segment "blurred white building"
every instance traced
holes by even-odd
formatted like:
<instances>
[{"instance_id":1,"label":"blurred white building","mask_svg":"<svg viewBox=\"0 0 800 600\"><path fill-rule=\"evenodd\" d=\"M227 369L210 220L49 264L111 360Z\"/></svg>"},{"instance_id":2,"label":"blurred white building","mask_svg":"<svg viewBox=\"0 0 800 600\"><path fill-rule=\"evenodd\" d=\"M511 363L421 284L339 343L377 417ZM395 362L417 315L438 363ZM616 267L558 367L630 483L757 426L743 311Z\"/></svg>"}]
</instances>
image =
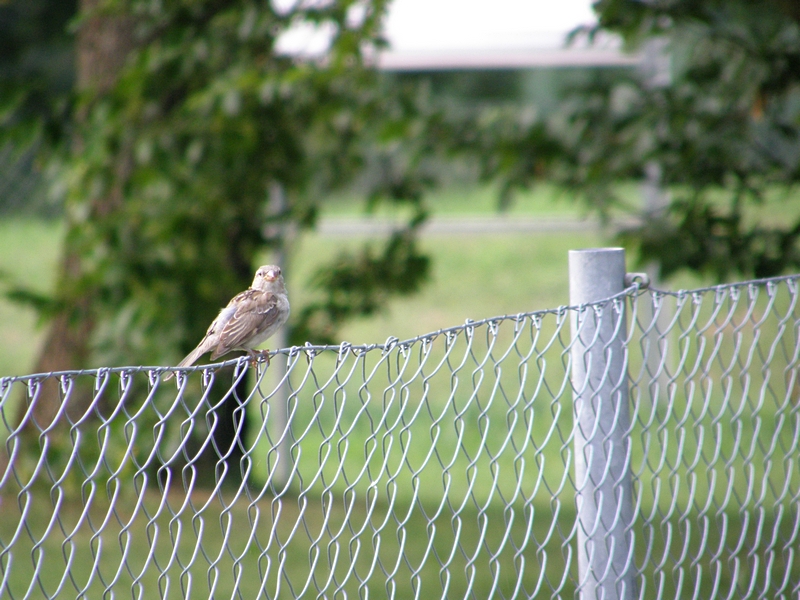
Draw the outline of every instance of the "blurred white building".
<instances>
[{"instance_id":1,"label":"blurred white building","mask_svg":"<svg viewBox=\"0 0 800 600\"><path fill-rule=\"evenodd\" d=\"M561 0L557 2L546 0L394 0L390 7L386 25L386 35L391 47L379 58L381 69L396 71L419 71L465 69L523 69L545 67L595 66L623 66L635 63L637 58L622 54L618 40L606 38L589 47L585 39L566 45L567 35L578 27L592 25L597 22L591 9L591 0Z\"/></svg>"}]
</instances>

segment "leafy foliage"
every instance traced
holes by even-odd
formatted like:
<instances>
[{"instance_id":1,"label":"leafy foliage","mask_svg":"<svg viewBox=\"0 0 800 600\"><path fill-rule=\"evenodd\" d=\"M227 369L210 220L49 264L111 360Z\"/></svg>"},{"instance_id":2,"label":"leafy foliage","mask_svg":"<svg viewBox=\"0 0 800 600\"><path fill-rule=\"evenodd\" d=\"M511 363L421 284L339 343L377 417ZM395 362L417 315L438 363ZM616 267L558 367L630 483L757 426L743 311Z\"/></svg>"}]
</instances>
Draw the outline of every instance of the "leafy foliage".
<instances>
[{"instance_id":1,"label":"leafy foliage","mask_svg":"<svg viewBox=\"0 0 800 600\"><path fill-rule=\"evenodd\" d=\"M434 182L424 159L436 151L435 143L413 141L424 134L424 115L419 112L413 93L385 94L367 59L384 43L379 34L386 1L299 3L280 11L272 3L226 0L153 2L130 0L104 4L102 10L134 17L137 46L109 94L83 93L76 107L80 152L67 155L63 163L69 225L67 246L80 256L81 275L62 283L62 296L92 296L98 327L95 335L99 362L170 361L194 344L221 305L251 282L254 258L268 248L280 248L286 228L312 227L327 192L352 181L369 162L385 165L370 183L370 202L387 199L411 206L410 222L382 245L339 257L316 278L324 300L296 311L293 341L330 341L342 319L376 310L392 294L413 292L427 276L428 262L416 247L414 233L426 216L421 193ZM302 23L331 33L329 48L320 57L302 59L280 52L280 37ZM276 189L286 200L280 204L268 200ZM401 153L397 149L399 139L411 140Z\"/></svg>"},{"instance_id":2,"label":"leafy foliage","mask_svg":"<svg viewBox=\"0 0 800 600\"><path fill-rule=\"evenodd\" d=\"M630 0L601 0L595 3L600 25L590 36L603 29L621 34L630 47L647 50L647 45L666 41L671 64L669 85L654 83L651 75L639 73L605 87L588 90L575 101L569 120L570 129L565 154L571 167L562 181L584 193L593 206L603 208L622 202L616 193L618 180L643 177L647 169L655 167L671 196L668 206L645 215L642 225L623 234L623 240L639 249L643 260L658 260L665 276L681 268L710 273L721 280L730 274L769 276L800 267L800 216L777 218L760 209L769 201L782 212L800 180L800 5L790 0L661 0L653 3Z\"/></svg>"},{"instance_id":3,"label":"leafy foliage","mask_svg":"<svg viewBox=\"0 0 800 600\"><path fill-rule=\"evenodd\" d=\"M507 204L514 191L545 177L580 195L601 216L624 203L618 183L655 173L670 195L669 204L645 214L642 225L622 234L644 259L659 261L665 276L684 267L726 278L731 273L765 276L800 267L800 216L772 217L759 209L766 204L781 206L796 192L800 166L800 13L794 0L600 0L594 4L601 21L590 37L605 29L621 34L631 49L666 40L671 62L669 86L640 73L598 81L562 104L562 116L545 122L532 111L494 106L450 107L408 78L388 81L370 67L370 59L383 45L380 28L388 0L276 3L251 0L108 0L96 10L132 19L136 47L109 93L88 89L69 103L78 151L63 151L61 185L67 189L68 250L80 258L79 275L64 278L53 306L70 306L69 298L90 298L102 362L171 361L194 344L215 312L232 294L249 284L256 256L286 243L283 232L314 226L321 205L332 190L359 180L371 206L386 201L408 205L408 223L385 241L331 259L314 281L322 293L307 307L295 307L292 341L334 341L341 320L377 311L391 295L412 293L425 279L430 263L418 248L414 236L427 215L423 193L438 182L440 161L458 154L477 165L481 178L501 182L501 204ZM281 39L299 26L329 33L329 45L319 56L299 58L280 51ZM20 102L4 113L7 123L28 120ZM52 115L52 102L39 111ZM93 15L81 14L78 26Z\"/></svg>"},{"instance_id":4,"label":"leafy foliage","mask_svg":"<svg viewBox=\"0 0 800 600\"><path fill-rule=\"evenodd\" d=\"M596 27L577 30L572 36L595 38L608 31L621 35L629 49L645 54L644 68L617 73L614 78L601 77L568 93L559 111L546 121L505 114L479 130L483 176L501 181L506 194L533 184L537 177L545 177L584 202L589 209L604 218L619 210L639 214L642 224L622 233L619 240L637 252L643 263L658 262L665 277L683 268L725 279L731 275L764 277L800 268L800 212L797 208L800 177L800 3L789 0L600 0L593 4L600 20ZM622 182L646 179L661 186L670 196L665 205L641 207L641 202L630 202ZM659 72L658 63L669 62L665 72Z\"/></svg>"},{"instance_id":5,"label":"leafy foliage","mask_svg":"<svg viewBox=\"0 0 800 600\"><path fill-rule=\"evenodd\" d=\"M28 0L24 2L0 2L0 125L3 129L3 140L28 141L44 132L50 140L61 137L63 120L68 104L66 100L73 85L72 53L72 38L67 29L68 22L75 15L77 0L52 1L48 0Z\"/></svg>"},{"instance_id":6,"label":"leafy foliage","mask_svg":"<svg viewBox=\"0 0 800 600\"><path fill-rule=\"evenodd\" d=\"M29 1L0 2L0 175L0 214L23 211L46 215L57 213L59 208L48 200L44 183L40 173L46 162L49 147L63 138L74 80L72 64L73 58L72 36L68 33L67 24L76 11L76 1L28 0Z\"/></svg>"}]
</instances>

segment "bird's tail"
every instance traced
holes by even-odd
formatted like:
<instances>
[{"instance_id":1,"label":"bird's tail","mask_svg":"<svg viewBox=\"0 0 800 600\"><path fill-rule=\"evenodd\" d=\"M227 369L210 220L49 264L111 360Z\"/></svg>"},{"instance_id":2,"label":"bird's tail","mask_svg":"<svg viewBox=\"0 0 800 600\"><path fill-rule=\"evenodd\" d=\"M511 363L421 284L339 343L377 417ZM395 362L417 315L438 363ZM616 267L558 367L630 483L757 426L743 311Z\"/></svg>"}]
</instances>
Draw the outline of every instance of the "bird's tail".
<instances>
[{"instance_id":1,"label":"bird's tail","mask_svg":"<svg viewBox=\"0 0 800 600\"><path fill-rule=\"evenodd\" d=\"M179 367L187 367L193 365L208 349L204 347L203 343L201 343L176 366ZM175 371L171 371L163 377L163 381L167 381L175 375Z\"/></svg>"}]
</instances>

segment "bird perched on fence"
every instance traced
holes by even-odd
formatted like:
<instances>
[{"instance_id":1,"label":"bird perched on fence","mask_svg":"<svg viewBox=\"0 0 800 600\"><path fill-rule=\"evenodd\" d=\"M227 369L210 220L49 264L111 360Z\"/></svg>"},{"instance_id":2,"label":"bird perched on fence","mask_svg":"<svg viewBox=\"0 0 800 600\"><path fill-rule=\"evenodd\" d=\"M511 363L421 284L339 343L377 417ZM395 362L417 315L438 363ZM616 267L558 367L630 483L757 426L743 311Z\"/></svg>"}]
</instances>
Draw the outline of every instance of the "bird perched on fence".
<instances>
[{"instance_id":1,"label":"bird perched on fence","mask_svg":"<svg viewBox=\"0 0 800 600\"><path fill-rule=\"evenodd\" d=\"M258 357L253 349L266 341L287 321L290 313L290 307L281 270L278 266L266 265L258 268L251 287L235 296L219 314L209 327L205 336L195 349L179 363L178 367L192 366L204 353L211 351L211 361L234 350L245 350L254 361ZM165 381L174 376L174 372L170 372L164 377ZM262 355L268 358L267 351L261 351Z\"/></svg>"}]
</instances>

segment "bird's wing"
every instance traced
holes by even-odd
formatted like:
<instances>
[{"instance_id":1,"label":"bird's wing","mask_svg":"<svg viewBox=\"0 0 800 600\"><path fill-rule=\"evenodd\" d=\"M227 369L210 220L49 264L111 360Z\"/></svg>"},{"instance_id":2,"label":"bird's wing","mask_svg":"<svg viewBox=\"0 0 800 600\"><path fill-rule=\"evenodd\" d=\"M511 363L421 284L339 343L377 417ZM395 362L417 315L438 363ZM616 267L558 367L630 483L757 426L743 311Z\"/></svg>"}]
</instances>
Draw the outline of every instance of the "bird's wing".
<instances>
[{"instance_id":1,"label":"bird's wing","mask_svg":"<svg viewBox=\"0 0 800 600\"><path fill-rule=\"evenodd\" d=\"M236 310L219 333L219 343L211 358L212 360L226 353L238 348L242 348L247 341L261 333L276 322L279 316L277 296L270 292L265 292L251 288L239 294L231 300L229 306L236 305Z\"/></svg>"}]
</instances>

